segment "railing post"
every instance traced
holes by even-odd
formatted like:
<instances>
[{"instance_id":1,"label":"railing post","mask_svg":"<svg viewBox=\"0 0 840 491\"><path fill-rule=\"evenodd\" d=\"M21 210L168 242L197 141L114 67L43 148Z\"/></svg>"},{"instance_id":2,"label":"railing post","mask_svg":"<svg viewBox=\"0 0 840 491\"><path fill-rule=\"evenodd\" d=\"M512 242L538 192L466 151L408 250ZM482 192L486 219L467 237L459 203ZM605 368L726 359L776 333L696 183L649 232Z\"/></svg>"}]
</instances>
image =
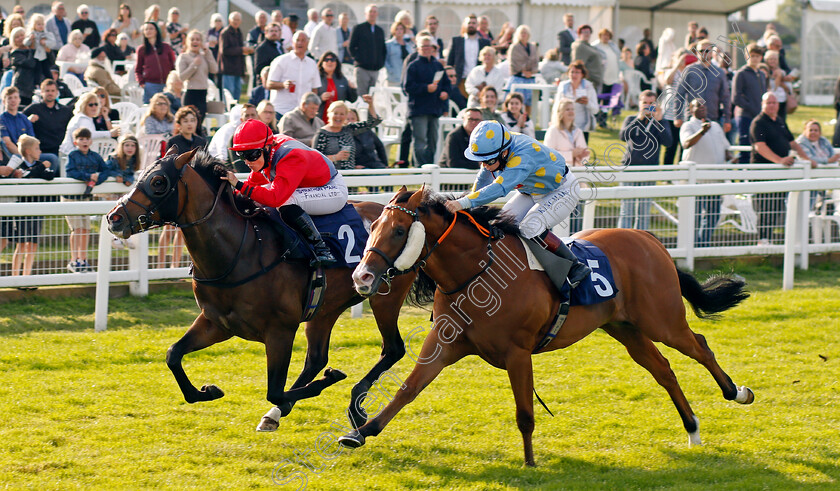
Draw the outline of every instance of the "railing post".
<instances>
[{"instance_id":1,"label":"railing post","mask_svg":"<svg viewBox=\"0 0 840 491\"><path fill-rule=\"evenodd\" d=\"M800 195L803 193L798 191L789 192L788 199L788 205L786 213L785 239L784 248L783 273L783 290L791 290L794 286L794 273L796 246L795 248L796 233L799 226L799 217Z\"/></svg>"},{"instance_id":2,"label":"railing post","mask_svg":"<svg viewBox=\"0 0 840 491\"><path fill-rule=\"evenodd\" d=\"M439 165L435 164L425 164L420 167L429 174L430 178L430 186L435 193L441 193L441 180L440 169Z\"/></svg>"},{"instance_id":3,"label":"railing post","mask_svg":"<svg viewBox=\"0 0 840 491\"><path fill-rule=\"evenodd\" d=\"M148 266L149 258L149 233L144 233L132 236L129 240L134 241L135 249L129 249L129 269L138 271L138 276L136 281L130 282L129 287L130 294L134 296L147 296L149 292Z\"/></svg>"},{"instance_id":4,"label":"railing post","mask_svg":"<svg viewBox=\"0 0 840 491\"><path fill-rule=\"evenodd\" d=\"M690 271L694 270L695 225L696 205L696 196L685 196L678 198L678 219L677 242L677 248L684 250L684 259L676 261L682 266ZM696 184L696 164L690 162L688 184Z\"/></svg>"},{"instance_id":5,"label":"railing post","mask_svg":"<svg viewBox=\"0 0 840 491\"><path fill-rule=\"evenodd\" d=\"M595 222L597 207L597 202L594 198L586 201L583 208L583 218L582 229L584 230L591 229L595 228Z\"/></svg>"},{"instance_id":6,"label":"railing post","mask_svg":"<svg viewBox=\"0 0 840 491\"><path fill-rule=\"evenodd\" d=\"M799 201L799 210L800 214L797 232L797 238L799 254L799 268L803 270L807 270L809 266L809 228L810 222L809 218L810 208L810 198L812 191L804 191L800 193ZM810 162L805 162L804 174L803 177L806 180L812 179Z\"/></svg>"},{"instance_id":7,"label":"railing post","mask_svg":"<svg viewBox=\"0 0 840 491\"><path fill-rule=\"evenodd\" d=\"M356 318L361 318L363 314L363 309L364 301L362 302L352 306L351 309L351 318L358 319Z\"/></svg>"},{"instance_id":8,"label":"railing post","mask_svg":"<svg viewBox=\"0 0 840 491\"><path fill-rule=\"evenodd\" d=\"M98 249L97 274L95 301L95 332L101 332L107 329L108 315L108 308L110 288L109 278L111 266L111 261L112 245L111 238L112 236L108 230L108 224L107 215L103 214L101 218Z\"/></svg>"}]
</instances>

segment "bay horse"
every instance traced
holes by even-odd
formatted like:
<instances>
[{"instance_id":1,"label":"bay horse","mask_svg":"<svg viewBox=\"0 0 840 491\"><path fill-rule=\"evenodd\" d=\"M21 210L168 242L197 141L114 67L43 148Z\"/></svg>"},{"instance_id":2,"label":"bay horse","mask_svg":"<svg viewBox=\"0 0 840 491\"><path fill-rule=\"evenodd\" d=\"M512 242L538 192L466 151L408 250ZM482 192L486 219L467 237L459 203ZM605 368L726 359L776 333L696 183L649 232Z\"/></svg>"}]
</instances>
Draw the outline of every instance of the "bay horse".
<instances>
[{"instance_id":1,"label":"bay horse","mask_svg":"<svg viewBox=\"0 0 840 491\"><path fill-rule=\"evenodd\" d=\"M703 364L721 388L725 399L750 405L755 397L749 388L736 386L718 364L704 337L690 330L681 296L686 298L699 317L713 317L747 299L743 278L717 277L701 285L693 276L676 268L664 246L651 234L639 230L609 229L585 231L576 235L599 247L610 260L618 292L614 298L591 306L572 306L565 323L550 343L534 351L551 327L560 303L556 289L545 273L529 269L517 225L498 208L482 207L453 214L446 210L444 198L419 191L411 193L403 187L372 226L365 255L352 276L359 294L370 296L393 271L420 269L428 275L425 292L434 298L432 328L424 341L415 366L396 395L377 417L339 439L341 444L354 448L364 445L366 437L378 435L401 408L412 401L446 367L469 355L477 355L494 367L507 370L516 405L516 422L522 435L526 465L535 466L532 443L534 425L532 351L541 353L568 347L600 328L625 346L632 359L650 372L671 398L689 436L689 444L700 444L698 421L666 360L654 344L656 340ZM512 252L505 265L502 249ZM509 263L524 264L518 270Z\"/></svg>"},{"instance_id":2,"label":"bay horse","mask_svg":"<svg viewBox=\"0 0 840 491\"><path fill-rule=\"evenodd\" d=\"M307 301L309 274L308 259L285 260L282 231L275 228L268 218L259 214L240 211L241 202L252 210L257 209L252 201L234 195L228 183L219 179L225 173L222 163L204 152L195 150L179 155L174 148L146 170L131 189L107 216L110 231L122 239L169 223L181 228L194 265L193 291L201 312L181 339L169 348L165 359L187 402L210 401L224 396L223 391L214 385L205 385L199 390L191 383L182 366L183 356L236 336L265 344L268 376L267 400L275 405L260 422L258 431L273 431L279 426L279 418L287 415L296 401L318 395L327 387L346 377L340 370L327 369L322 378L313 382L318 373L327 366L331 330L342 312L365 299L354 291L350 267L326 269L326 289L321 307L306 325L307 349L303 370L289 390L285 389L294 339ZM396 322L415 275L394 279L390 293L370 298L370 305L383 340L381 355L374 367L353 387L349 415L357 427L368 418L360 402L370 387L382 373L401 359L406 351ZM363 218L374 221L382 211L382 204L360 203L354 205Z\"/></svg>"}]
</instances>

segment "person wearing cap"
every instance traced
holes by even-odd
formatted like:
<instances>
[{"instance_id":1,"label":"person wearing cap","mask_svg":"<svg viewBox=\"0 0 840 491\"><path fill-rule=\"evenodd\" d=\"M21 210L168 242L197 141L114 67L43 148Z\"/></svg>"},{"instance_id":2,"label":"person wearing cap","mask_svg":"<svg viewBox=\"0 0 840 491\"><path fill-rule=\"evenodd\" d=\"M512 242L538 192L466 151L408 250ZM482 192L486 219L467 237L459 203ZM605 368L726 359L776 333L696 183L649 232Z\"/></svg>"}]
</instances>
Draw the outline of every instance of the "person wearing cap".
<instances>
[{"instance_id":1,"label":"person wearing cap","mask_svg":"<svg viewBox=\"0 0 840 491\"><path fill-rule=\"evenodd\" d=\"M548 251L573 263L567 277L572 289L591 273L590 269L578 260L559 237L550 232L551 228L568 218L577 205L579 198L576 186L576 178L569 169L562 155L528 136L508 131L503 124L496 121L483 121L471 132L468 148L463 152L466 158L480 163L481 167L475 181L471 193L457 200L446 201L446 208L451 212L489 204L515 190L515 195L503 206L503 210L515 219L524 238L532 240Z\"/></svg>"},{"instance_id":2,"label":"person wearing cap","mask_svg":"<svg viewBox=\"0 0 840 491\"><path fill-rule=\"evenodd\" d=\"M91 58L88 66L84 74L85 81L91 82L91 81L104 88L110 96L115 97L121 96L121 89L112 78L110 73L105 67L107 56L107 52L105 46L101 46L91 50Z\"/></svg>"},{"instance_id":3,"label":"person wearing cap","mask_svg":"<svg viewBox=\"0 0 840 491\"><path fill-rule=\"evenodd\" d=\"M240 194L264 206L277 208L286 223L296 228L313 247L316 257L310 266L327 265L334 263L335 259L321 237L310 215L324 215L340 211L347 204L348 190L342 176L328 158L321 153L286 135L275 135L267 125L256 118L245 122L237 128L231 149L237 156L245 161L251 172L246 181L240 182L233 172L228 171L223 179L228 181Z\"/></svg>"},{"instance_id":4,"label":"person wearing cap","mask_svg":"<svg viewBox=\"0 0 840 491\"><path fill-rule=\"evenodd\" d=\"M72 92L68 85L60 77L60 67L57 65L52 65L50 68L50 72L52 80L55 81L58 88L59 93L58 98L65 99L75 99L75 96ZM72 100L66 104L70 106L74 104L76 100Z\"/></svg>"}]
</instances>

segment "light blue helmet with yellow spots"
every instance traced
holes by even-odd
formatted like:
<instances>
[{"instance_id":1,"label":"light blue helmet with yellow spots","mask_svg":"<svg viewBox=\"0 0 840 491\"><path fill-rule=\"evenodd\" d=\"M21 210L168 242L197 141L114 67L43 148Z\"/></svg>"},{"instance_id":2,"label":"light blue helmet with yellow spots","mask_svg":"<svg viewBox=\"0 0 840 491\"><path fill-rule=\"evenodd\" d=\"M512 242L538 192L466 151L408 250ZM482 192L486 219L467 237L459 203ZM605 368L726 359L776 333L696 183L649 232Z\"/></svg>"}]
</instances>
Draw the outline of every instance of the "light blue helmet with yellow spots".
<instances>
[{"instance_id":1,"label":"light blue helmet with yellow spots","mask_svg":"<svg viewBox=\"0 0 840 491\"><path fill-rule=\"evenodd\" d=\"M480 162L485 161L498 157L500 153L511 145L512 139L510 132L498 121L493 120L491 121L483 121L475 128L471 134L468 147L464 152L464 155L467 159Z\"/></svg>"}]
</instances>

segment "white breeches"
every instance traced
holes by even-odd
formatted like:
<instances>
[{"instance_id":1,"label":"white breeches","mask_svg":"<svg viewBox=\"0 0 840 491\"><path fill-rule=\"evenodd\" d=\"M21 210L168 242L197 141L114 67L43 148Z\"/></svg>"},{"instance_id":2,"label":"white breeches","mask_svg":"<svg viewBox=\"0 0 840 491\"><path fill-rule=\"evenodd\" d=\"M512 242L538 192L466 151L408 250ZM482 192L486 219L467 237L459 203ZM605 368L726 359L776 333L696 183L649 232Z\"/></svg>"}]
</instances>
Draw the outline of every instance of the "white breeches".
<instances>
[{"instance_id":1,"label":"white breeches","mask_svg":"<svg viewBox=\"0 0 840 491\"><path fill-rule=\"evenodd\" d=\"M299 205L308 215L324 215L334 213L339 211L346 205L349 196L348 189L341 174L337 174L332 180L325 185L320 187L300 188L296 189L284 205Z\"/></svg>"},{"instance_id":2,"label":"white breeches","mask_svg":"<svg viewBox=\"0 0 840 491\"><path fill-rule=\"evenodd\" d=\"M579 191L576 178L569 169L560 187L545 195L535 196L518 193L503 206L503 210L514 216L518 224L523 237L530 239L538 236L568 218L577 205L579 198Z\"/></svg>"}]
</instances>

